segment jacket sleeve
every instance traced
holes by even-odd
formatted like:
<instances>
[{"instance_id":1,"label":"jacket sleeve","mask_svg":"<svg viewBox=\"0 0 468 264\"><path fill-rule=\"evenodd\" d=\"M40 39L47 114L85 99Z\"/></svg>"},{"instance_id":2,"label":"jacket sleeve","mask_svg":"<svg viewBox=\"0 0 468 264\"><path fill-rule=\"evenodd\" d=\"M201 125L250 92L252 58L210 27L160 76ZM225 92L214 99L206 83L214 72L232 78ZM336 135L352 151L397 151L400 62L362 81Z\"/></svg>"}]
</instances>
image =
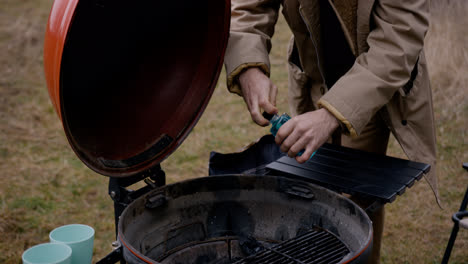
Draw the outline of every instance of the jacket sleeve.
<instances>
[{"instance_id":1,"label":"jacket sleeve","mask_svg":"<svg viewBox=\"0 0 468 264\"><path fill-rule=\"evenodd\" d=\"M274 27L277 21L280 4L278 0L232 0L230 36L225 56L225 63L227 75L227 86L230 91L241 95L241 91L236 77L245 69L249 67L260 67L268 76L270 71L269 54L271 47L271 38L274 32Z\"/></svg>"},{"instance_id":2,"label":"jacket sleeve","mask_svg":"<svg viewBox=\"0 0 468 264\"><path fill-rule=\"evenodd\" d=\"M423 48L425 35L429 26L429 9L427 0L376 0L371 17L371 30L367 39L369 50L359 55L351 69L341 78L335 84L319 101L318 105L327 109L344 124L352 137L358 136L374 114L381 108L390 101L394 94L408 82L419 55Z\"/></svg>"}]
</instances>

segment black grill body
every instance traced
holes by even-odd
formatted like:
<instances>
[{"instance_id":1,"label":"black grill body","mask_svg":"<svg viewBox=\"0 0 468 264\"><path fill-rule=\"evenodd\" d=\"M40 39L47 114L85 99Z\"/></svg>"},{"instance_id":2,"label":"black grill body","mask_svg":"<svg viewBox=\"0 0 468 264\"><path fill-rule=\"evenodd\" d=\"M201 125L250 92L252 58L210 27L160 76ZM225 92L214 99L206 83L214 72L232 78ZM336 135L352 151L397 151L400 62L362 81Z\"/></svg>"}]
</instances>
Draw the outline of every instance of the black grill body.
<instances>
[{"instance_id":1,"label":"black grill body","mask_svg":"<svg viewBox=\"0 0 468 264\"><path fill-rule=\"evenodd\" d=\"M372 243L372 225L365 212L350 200L324 188L297 180L275 176L267 176L226 175L200 178L164 186L154 190L132 202L121 215L118 230L125 260L130 263L183 263L188 264L211 263L263 263L273 263L274 258L278 263L321 263L316 261L325 258L341 263L358 263L355 257L368 254Z\"/></svg>"}]
</instances>

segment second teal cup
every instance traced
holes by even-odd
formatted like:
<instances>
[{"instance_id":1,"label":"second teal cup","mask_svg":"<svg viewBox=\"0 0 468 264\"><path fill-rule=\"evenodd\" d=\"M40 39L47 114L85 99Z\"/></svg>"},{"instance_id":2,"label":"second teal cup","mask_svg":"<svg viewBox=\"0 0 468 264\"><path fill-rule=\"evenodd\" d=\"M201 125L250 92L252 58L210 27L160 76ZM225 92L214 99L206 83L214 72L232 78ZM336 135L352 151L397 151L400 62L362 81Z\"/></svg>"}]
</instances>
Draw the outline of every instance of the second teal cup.
<instances>
[{"instance_id":1,"label":"second teal cup","mask_svg":"<svg viewBox=\"0 0 468 264\"><path fill-rule=\"evenodd\" d=\"M32 247L28 249L23 253L22 258L23 264L45 264L43 263L52 264L71 264L71 257L72 251L70 247L66 245L62 244L54 243L43 243L45 244L40 244Z\"/></svg>"},{"instance_id":2,"label":"second teal cup","mask_svg":"<svg viewBox=\"0 0 468 264\"><path fill-rule=\"evenodd\" d=\"M95 232L93 228L89 226L85 225L77 224L72 224L59 227L50 232L49 237L51 242L56 243L62 243L68 245L72 249L71 264L90 264L92 260L94 237Z\"/></svg>"}]
</instances>

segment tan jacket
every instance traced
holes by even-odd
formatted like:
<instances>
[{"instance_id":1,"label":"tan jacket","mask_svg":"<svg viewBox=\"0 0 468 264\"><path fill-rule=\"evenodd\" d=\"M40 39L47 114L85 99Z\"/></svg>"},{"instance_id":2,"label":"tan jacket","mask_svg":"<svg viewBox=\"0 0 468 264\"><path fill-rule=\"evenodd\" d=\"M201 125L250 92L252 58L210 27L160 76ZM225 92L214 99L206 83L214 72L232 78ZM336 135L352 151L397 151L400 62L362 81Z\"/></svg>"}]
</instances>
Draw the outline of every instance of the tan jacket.
<instances>
[{"instance_id":1,"label":"tan jacket","mask_svg":"<svg viewBox=\"0 0 468 264\"><path fill-rule=\"evenodd\" d=\"M236 77L247 67L260 67L268 76L270 71L269 54L272 37L280 8L294 35L290 43L288 58L289 76L289 101L292 114L299 114L321 107L326 108L340 120L346 133L354 137L359 135L364 127L375 114L381 115L396 138L409 159L430 164L432 169L425 177L438 199L436 168L436 144L431 90L425 56L423 50L424 38L429 26L429 2L424 0L248 0L232 0L231 32L225 59L228 89L232 92L242 95ZM339 21L348 46L356 58L353 66L329 90L324 83L321 39L320 4L330 4Z\"/></svg>"}]
</instances>

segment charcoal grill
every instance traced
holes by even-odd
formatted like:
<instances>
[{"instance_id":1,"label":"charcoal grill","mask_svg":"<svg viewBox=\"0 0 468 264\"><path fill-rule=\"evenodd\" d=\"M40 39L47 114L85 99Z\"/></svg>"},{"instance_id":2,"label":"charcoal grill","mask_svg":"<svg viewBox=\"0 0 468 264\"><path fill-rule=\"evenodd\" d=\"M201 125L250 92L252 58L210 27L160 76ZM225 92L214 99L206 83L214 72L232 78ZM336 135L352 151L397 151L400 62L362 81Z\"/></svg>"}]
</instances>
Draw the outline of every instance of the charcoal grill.
<instances>
[{"instance_id":1,"label":"charcoal grill","mask_svg":"<svg viewBox=\"0 0 468 264\"><path fill-rule=\"evenodd\" d=\"M323 258L327 260L347 261L361 255L365 256L372 243L372 224L363 210L349 200L329 190L303 181L282 177L262 175L225 175L205 177L164 186L153 190L129 204L120 217L118 229L118 238L122 246L123 257L131 263L258 263L275 259L284 263L315 263ZM297 247L294 251L291 247Z\"/></svg>"},{"instance_id":2,"label":"charcoal grill","mask_svg":"<svg viewBox=\"0 0 468 264\"><path fill-rule=\"evenodd\" d=\"M101 263L256 263L364 263L372 245L372 228L366 213L352 202L337 193L344 192L376 201L366 210L371 211L394 199L430 169L428 165L360 152L332 145L324 145L308 163L301 165L281 154L269 135L242 153L223 154L213 153L210 162L210 172L215 175L165 186L165 174L159 164L183 142L202 114L215 87L221 68L229 32L230 0L178 1L159 1L55 0L50 15L45 39L44 60L46 79L53 105L61 120L69 143L79 158L92 170L109 177L109 194L114 202L117 241L113 245L117 248L98 263ZM146 186L134 191L127 186L145 180ZM279 155L263 157L262 150L270 150ZM255 161L245 166L244 160Z\"/></svg>"}]
</instances>

